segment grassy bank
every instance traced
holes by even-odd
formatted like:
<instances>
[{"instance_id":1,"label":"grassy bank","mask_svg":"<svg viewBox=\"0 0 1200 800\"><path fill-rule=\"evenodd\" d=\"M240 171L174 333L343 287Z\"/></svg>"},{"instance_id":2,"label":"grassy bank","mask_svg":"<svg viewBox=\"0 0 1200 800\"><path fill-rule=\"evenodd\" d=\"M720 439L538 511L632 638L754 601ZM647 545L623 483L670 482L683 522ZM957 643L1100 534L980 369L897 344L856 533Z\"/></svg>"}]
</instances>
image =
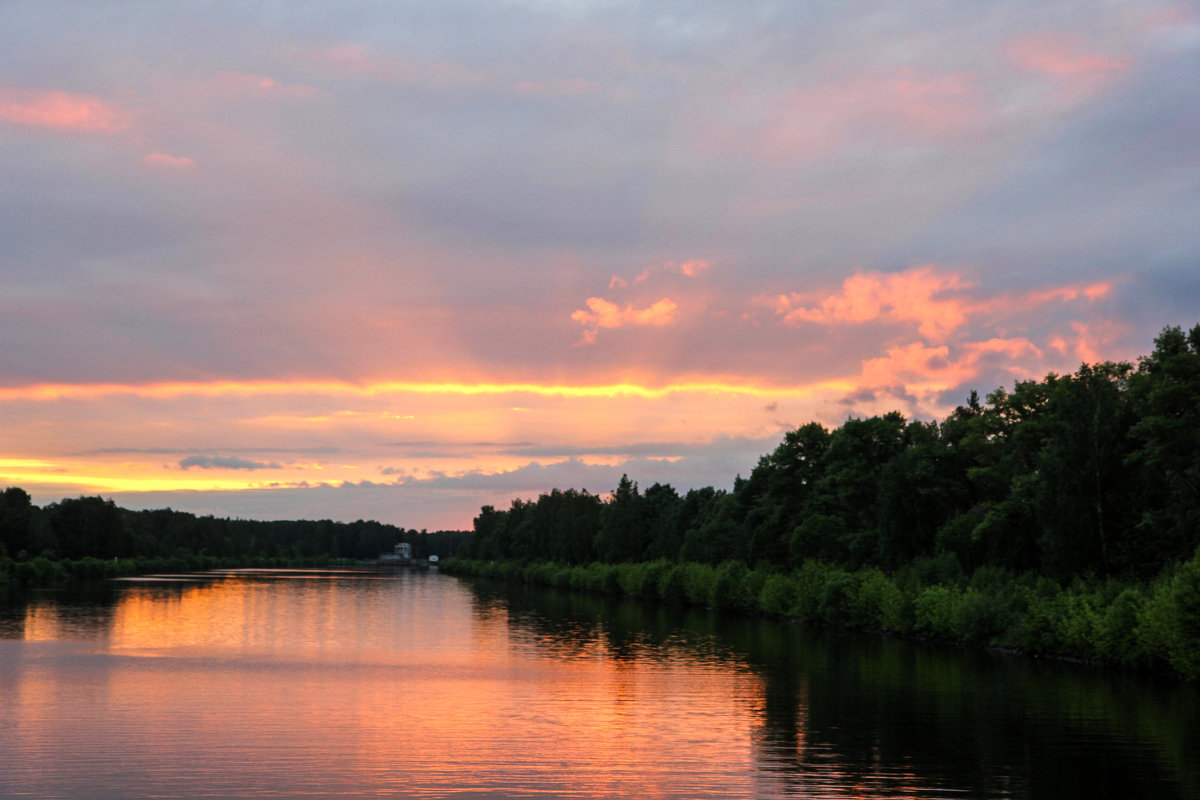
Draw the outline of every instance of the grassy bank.
<instances>
[{"instance_id":1,"label":"grassy bank","mask_svg":"<svg viewBox=\"0 0 1200 800\"><path fill-rule=\"evenodd\" d=\"M947 580L938 578L939 564L933 559L921 560L891 574L872 568L852 571L813 560L788 573L756 571L732 560L719 566L664 561L572 566L554 563L455 559L443 563L444 572L721 609L842 627L963 643L975 646L1008 648L1030 655L1081 659L1130 668L1170 670L1190 680L1200 680L1200 553L1149 583L1077 580L1065 587L1049 579L992 568L980 568L969 579Z\"/></svg>"}]
</instances>

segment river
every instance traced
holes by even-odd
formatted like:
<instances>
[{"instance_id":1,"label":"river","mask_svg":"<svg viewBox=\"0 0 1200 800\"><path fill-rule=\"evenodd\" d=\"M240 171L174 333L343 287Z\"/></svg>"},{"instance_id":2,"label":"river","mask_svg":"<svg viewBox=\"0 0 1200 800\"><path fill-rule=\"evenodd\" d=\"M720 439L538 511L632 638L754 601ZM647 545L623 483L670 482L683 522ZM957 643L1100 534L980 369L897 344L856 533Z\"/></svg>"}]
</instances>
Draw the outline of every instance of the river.
<instances>
[{"instance_id":1,"label":"river","mask_svg":"<svg viewBox=\"0 0 1200 800\"><path fill-rule=\"evenodd\" d=\"M798 625L560 592L469 582L434 572L229 571L201 575L163 576L9 595L0 602L0 797L7 798L897 798L1200 798L1200 696L1194 686L1138 675L807 628Z\"/></svg>"}]
</instances>

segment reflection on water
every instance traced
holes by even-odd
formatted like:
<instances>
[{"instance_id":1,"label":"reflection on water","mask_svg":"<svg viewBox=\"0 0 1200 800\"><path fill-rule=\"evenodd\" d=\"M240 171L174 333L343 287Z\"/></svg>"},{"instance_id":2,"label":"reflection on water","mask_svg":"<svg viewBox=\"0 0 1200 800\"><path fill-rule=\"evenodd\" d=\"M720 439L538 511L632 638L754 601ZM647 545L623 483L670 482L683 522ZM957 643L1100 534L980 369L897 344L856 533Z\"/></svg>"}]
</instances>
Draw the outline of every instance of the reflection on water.
<instances>
[{"instance_id":1,"label":"reflection on water","mask_svg":"<svg viewBox=\"0 0 1200 800\"><path fill-rule=\"evenodd\" d=\"M1195 688L1069 667L816 631L780 623L543 590L507 588L424 573L294 573L234 573L109 583L95 592L45 592L0 601L0 797L352 797L475 798L560 797L735 798L828 797L1188 798L1200 796L1200 722Z\"/></svg>"}]
</instances>

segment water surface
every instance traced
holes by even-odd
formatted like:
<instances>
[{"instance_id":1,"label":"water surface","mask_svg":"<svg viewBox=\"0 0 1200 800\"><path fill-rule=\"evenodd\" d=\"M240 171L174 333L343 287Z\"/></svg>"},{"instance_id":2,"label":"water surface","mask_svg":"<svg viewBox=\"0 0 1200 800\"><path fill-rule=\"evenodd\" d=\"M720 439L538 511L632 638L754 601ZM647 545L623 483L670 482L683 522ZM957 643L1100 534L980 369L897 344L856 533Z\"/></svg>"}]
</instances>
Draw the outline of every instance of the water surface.
<instances>
[{"instance_id":1,"label":"water surface","mask_svg":"<svg viewBox=\"0 0 1200 800\"><path fill-rule=\"evenodd\" d=\"M109 583L97 592L61 591L11 597L0 609L0 797L75 798L393 797L410 798L833 798L954 797L1063 798L1194 798L1200 796L1200 719L1195 688L1142 677L809 629L782 623L556 592L467 583L437 573L233 572Z\"/></svg>"}]
</instances>

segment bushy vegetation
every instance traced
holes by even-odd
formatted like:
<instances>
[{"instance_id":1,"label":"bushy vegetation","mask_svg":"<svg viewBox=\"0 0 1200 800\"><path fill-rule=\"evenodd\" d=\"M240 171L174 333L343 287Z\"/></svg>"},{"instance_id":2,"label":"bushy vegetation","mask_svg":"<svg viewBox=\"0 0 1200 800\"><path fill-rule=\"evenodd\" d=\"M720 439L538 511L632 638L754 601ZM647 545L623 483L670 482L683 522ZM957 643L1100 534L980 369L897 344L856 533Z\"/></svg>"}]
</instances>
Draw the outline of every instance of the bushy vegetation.
<instances>
[{"instance_id":1,"label":"bushy vegetation","mask_svg":"<svg viewBox=\"0 0 1200 800\"><path fill-rule=\"evenodd\" d=\"M833 431L813 422L788 433L730 492L701 488L681 495L669 485L655 484L643 492L625 475L610 497L557 489L534 500L515 500L507 511L484 506L460 555L479 563L551 563L562 584L647 598L657 586L659 599L795 616L818 621L1127 663L1167 663L1184 674L1200 675L1200 324L1189 331L1167 327L1139 363L1083 364L1075 374L1019 382L980 399L976 393L941 422L908 421L899 412L847 421Z\"/></svg>"},{"instance_id":2,"label":"bushy vegetation","mask_svg":"<svg viewBox=\"0 0 1200 800\"><path fill-rule=\"evenodd\" d=\"M1049 579L1010 573L976 576L968 581L926 584L910 577L896 577L874 568L850 570L813 559L791 572L753 570L734 560L715 566L691 562L676 564L664 561L635 563L570 565L553 562L488 561L454 558L442 568L455 574L801 620L813 623L1018 650L1030 654L1101 661L1130 667L1172 669L1189 678L1200 680L1200 554L1151 584L1129 586L1113 580L1094 583L1079 581L1065 587Z\"/></svg>"}]
</instances>

